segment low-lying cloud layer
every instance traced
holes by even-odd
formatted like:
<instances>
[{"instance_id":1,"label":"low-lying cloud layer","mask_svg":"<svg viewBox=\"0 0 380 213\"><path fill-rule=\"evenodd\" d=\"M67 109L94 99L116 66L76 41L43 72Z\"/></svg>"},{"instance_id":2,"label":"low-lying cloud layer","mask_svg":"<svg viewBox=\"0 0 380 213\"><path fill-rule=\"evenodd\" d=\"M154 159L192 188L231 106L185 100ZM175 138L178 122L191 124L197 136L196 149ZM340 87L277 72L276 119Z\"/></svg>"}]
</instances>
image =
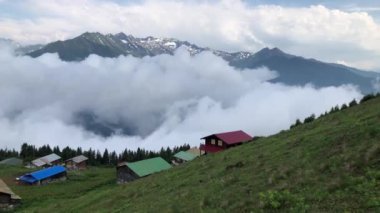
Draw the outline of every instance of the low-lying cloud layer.
<instances>
[{"instance_id":1,"label":"low-lying cloud layer","mask_svg":"<svg viewBox=\"0 0 380 213\"><path fill-rule=\"evenodd\" d=\"M298 118L303 118L313 113L319 114L338 104L346 103L355 98L360 98L361 94L353 86L332 87L316 89L311 86L301 87L292 87L280 84L269 83L268 80L275 78L277 74L264 68L253 70L236 70L223 60L212 54L207 52L191 57L185 49L180 48L174 56L164 55L153 57L138 58L122 56L116 59L104 58L93 55L81 62L69 63L61 61L56 54L48 54L36 59L14 56L11 50L0 46L0 133L0 147L18 148L23 141L38 145L44 144L101 149L107 148L119 151L126 148L133 149L140 147L151 149L184 144L199 145L202 136L216 132L241 129L255 136L272 134L286 128ZM77 123L78 113L87 112L94 116L98 122L110 124L129 130L125 134L117 133L109 137L103 137L86 130L82 125Z\"/></svg>"}]
</instances>

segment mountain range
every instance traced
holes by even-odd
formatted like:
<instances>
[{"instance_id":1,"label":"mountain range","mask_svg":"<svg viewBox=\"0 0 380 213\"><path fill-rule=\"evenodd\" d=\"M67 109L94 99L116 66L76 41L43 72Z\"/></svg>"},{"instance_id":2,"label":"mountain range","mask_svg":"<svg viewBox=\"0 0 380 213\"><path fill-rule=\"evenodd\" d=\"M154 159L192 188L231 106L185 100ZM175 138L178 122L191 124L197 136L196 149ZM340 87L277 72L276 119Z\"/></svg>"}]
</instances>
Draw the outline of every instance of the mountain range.
<instances>
[{"instance_id":1,"label":"mountain range","mask_svg":"<svg viewBox=\"0 0 380 213\"><path fill-rule=\"evenodd\" d=\"M374 85L380 77L380 73L365 71L338 64L330 63L326 63L313 59L309 59L289 54L284 52L277 48L265 48L255 53L242 51L232 53L224 51L216 50L206 47L200 47L189 42L171 38L157 38L153 37L139 38L122 33L114 34L91 33L87 32L77 37L62 41L56 41L42 46L36 45L32 47L25 47L20 51L32 57L38 57L46 53L57 53L62 60L67 61L79 61L83 60L91 54L95 54L104 57L117 57L121 55L131 55L137 57L154 56L162 54L173 54L179 47L183 46L193 55L206 51L210 51L228 61L230 65L240 69L266 67L279 73L279 76L272 82L278 82L290 85L302 86L310 83L316 87L339 86L346 84L356 85L364 93L370 93L375 91Z\"/></svg>"}]
</instances>

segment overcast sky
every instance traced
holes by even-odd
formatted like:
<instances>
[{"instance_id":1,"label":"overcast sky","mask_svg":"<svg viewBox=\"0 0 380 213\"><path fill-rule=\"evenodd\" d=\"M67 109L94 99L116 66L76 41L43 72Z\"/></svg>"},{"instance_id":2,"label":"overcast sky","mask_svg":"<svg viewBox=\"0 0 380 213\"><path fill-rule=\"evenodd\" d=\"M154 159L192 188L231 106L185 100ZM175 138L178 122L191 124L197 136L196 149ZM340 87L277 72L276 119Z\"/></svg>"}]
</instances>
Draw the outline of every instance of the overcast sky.
<instances>
[{"instance_id":1,"label":"overcast sky","mask_svg":"<svg viewBox=\"0 0 380 213\"><path fill-rule=\"evenodd\" d=\"M53 0L49 1L35 0L0 0L0 37L13 39L25 44L38 43L44 43L60 39L72 38L86 31L98 31L104 33L116 33L121 31L138 36L144 36L173 37L195 43L199 45L229 51L257 51L264 47L277 47L293 54L311 57L330 62L336 62L368 70L380 71L380 26L379 22L380 6L380 1L366 0L338 0L332 1L310 0L287 1L283 0L230 0L218 1L212 0L178 1L174 0L152 1L146 0L125 1L117 0L112 1L90 0Z\"/></svg>"}]
</instances>

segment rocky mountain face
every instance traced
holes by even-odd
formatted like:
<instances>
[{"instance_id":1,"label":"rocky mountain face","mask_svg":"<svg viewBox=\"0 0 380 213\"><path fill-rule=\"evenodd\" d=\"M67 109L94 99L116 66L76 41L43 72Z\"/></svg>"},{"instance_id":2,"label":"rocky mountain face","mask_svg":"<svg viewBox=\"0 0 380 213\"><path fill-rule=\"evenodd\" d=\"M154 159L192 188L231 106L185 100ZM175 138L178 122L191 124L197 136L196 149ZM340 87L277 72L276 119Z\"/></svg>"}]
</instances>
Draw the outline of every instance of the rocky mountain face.
<instances>
[{"instance_id":1,"label":"rocky mountain face","mask_svg":"<svg viewBox=\"0 0 380 213\"><path fill-rule=\"evenodd\" d=\"M181 46L186 46L190 53L196 54L206 49L204 49L192 44L174 39L149 37L143 38L136 38L131 35L127 35L123 33L113 34L115 35L109 34L105 35L98 33L85 33L75 38L63 41L58 41L47 44L44 48L27 54L33 57L37 57L45 53L57 53L62 60L69 61L79 61L84 59L91 54L95 54L104 57L116 57L122 55L131 55L136 57L153 56L161 54L173 54L176 49Z\"/></svg>"},{"instance_id":2,"label":"rocky mountain face","mask_svg":"<svg viewBox=\"0 0 380 213\"><path fill-rule=\"evenodd\" d=\"M230 61L231 65L238 68L250 68L252 69L260 67L267 67L268 69L277 71L279 75L273 82L278 82L290 85L295 85L302 86L310 83L317 87L340 86L349 84L356 85L364 93L370 93L375 91L374 85L380 76L379 73L364 71L342 65L330 63L326 63L312 59L308 59L301 57L288 54L277 48L270 49L268 48L264 48L258 52L245 58L240 59L238 60Z\"/></svg>"},{"instance_id":3,"label":"rocky mountain face","mask_svg":"<svg viewBox=\"0 0 380 213\"><path fill-rule=\"evenodd\" d=\"M38 50L29 53L27 54L33 57L37 57L45 53L57 53L62 60L69 61L79 61L84 59L91 54L96 54L103 57L116 57L122 55L132 55L136 57L153 56L164 54L174 54L175 50L182 46L186 48L192 56L204 51L211 51L216 55L222 57L227 60L231 61L244 58L253 54L254 53L244 52L230 53L197 46L186 41L182 41L172 38L156 38L151 36L144 38L138 38L131 35L127 35L123 33L105 35L98 33L89 33L87 32L75 38L63 41L58 41L47 44L46 46Z\"/></svg>"}]
</instances>

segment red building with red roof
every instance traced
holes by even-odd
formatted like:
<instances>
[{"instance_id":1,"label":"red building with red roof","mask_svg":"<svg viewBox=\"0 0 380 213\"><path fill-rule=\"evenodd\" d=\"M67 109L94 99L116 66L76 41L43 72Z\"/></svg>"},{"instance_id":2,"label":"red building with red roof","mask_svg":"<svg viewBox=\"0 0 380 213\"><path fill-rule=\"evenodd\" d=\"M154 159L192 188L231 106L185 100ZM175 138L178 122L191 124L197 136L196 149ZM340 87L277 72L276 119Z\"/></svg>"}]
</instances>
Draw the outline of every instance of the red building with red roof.
<instances>
[{"instance_id":1,"label":"red building with red roof","mask_svg":"<svg viewBox=\"0 0 380 213\"><path fill-rule=\"evenodd\" d=\"M253 138L242 130L237 131L229 132L214 134L201 138L205 140L205 144L201 144L200 146L200 150L204 151L206 153L212 153L221 151L244 143L252 140Z\"/></svg>"}]
</instances>

